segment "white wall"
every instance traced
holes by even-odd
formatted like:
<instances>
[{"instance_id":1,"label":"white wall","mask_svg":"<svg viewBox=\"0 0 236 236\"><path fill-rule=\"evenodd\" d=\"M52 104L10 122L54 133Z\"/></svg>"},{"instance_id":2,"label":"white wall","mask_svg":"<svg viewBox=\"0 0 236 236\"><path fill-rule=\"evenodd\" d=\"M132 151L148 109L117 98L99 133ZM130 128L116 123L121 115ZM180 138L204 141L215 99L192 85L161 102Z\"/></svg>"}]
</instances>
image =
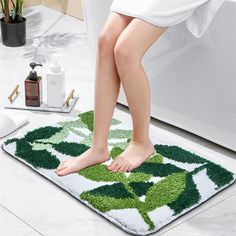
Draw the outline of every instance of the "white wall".
<instances>
[{"instance_id":1,"label":"white wall","mask_svg":"<svg viewBox=\"0 0 236 236\"><path fill-rule=\"evenodd\" d=\"M83 19L82 2L82 0L25 0L24 2L24 6L26 7L35 5L42 4L46 6L56 10L72 16L81 19Z\"/></svg>"}]
</instances>

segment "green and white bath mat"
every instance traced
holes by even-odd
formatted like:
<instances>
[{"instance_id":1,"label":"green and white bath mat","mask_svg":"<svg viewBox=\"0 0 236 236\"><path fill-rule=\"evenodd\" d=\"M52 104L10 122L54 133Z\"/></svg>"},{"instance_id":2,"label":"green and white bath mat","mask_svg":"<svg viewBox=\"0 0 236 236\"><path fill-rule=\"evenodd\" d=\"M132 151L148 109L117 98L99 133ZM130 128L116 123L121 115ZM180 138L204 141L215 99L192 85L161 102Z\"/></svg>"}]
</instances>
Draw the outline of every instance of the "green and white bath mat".
<instances>
[{"instance_id":1,"label":"green and white bath mat","mask_svg":"<svg viewBox=\"0 0 236 236\"><path fill-rule=\"evenodd\" d=\"M65 159L78 156L88 149L91 146L93 137L93 109L74 117L50 126L43 127L30 131L24 136L14 138L6 141L2 146L4 150L62 188L113 223L129 233L136 235L146 235L155 232L175 219L196 207L231 184L235 181L235 175L221 166L177 146L171 146L158 139L155 143L155 147L157 154L145 161L142 165L135 169L130 173L114 173L107 170L106 166L126 148L130 140L133 131L123 123L117 119L113 118L109 134L109 148L111 160L85 169L77 173L62 177L58 177L54 172L59 163Z\"/></svg>"}]
</instances>

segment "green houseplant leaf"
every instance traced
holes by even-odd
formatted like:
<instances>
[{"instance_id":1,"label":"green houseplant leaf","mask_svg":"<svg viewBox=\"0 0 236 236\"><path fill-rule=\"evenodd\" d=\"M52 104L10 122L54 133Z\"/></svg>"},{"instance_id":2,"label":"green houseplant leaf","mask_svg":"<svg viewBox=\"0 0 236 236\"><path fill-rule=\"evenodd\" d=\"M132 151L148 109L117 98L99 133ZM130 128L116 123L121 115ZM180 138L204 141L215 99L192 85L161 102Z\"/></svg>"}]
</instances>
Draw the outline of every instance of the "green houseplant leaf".
<instances>
[{"instance_id":1,"label":"green houseplant leaf","mask_svg":"<svg viewBox=\"0 0 236 236\"><path fill-rule=\"evenodd\" d=\"M18 23L22 21L22 12L23 0L14 0L16 1L10 0L0 0L0 4L1 8L2 11L4 16L3 18L5 23ZM12 6L12 7L10 6L11 4Z\"/></svg>"}]
</instances>

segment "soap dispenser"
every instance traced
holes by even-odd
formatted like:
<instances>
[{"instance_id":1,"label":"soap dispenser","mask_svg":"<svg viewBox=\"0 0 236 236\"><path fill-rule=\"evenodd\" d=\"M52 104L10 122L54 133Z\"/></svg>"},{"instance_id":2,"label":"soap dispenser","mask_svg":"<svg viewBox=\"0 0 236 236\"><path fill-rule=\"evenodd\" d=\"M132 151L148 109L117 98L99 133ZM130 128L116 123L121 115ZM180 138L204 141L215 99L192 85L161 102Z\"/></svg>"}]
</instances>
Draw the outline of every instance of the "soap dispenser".
<instances>
[{"instance_id":1,"label":"soap dispenser","mask_svg":"<svg viewBox=\"0 0 236 236\"><path fill-rule=\"evenodd\" d=\"M65 71L55 59L50 66L50 69L46 76L47 80L47 103L48 107L63 107L63 106L65 99Z\"/></svg>"},{"instance_id":2,"label":"soap dispenser","mask_svg":"<svg viewBox=\"0 0 236 236\"><path fill-rule=\"evenodd\" d=\"M25 81L25 102L26 106L28 106L39 107L42 102L42 77L37 75L37 72L35 71L35 67L39 66L43 66L41 64L37 64L33 62L29 64L32 69L29 74Z\"/></svg>"}]
</instances>

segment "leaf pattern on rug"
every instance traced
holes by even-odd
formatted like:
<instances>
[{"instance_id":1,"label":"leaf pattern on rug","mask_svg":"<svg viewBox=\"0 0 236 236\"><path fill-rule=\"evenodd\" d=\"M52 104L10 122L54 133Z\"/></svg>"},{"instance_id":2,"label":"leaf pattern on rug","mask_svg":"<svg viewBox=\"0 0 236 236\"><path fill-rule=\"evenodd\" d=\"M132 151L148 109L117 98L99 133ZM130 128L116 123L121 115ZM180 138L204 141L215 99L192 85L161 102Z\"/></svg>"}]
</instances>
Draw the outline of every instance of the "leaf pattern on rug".
<instances>
[{"instance_id":1,"label":"leaf pattern on rug","mask_svg":"<svg viewBox=\"0 0 236 236\"><path fill-rule=\"evenodd\" d=\"M164 206L166 206L173 211L173 216L177 216L187 209L197 205L201 202L201 195L195 182L193 177L201 171L205 169L208 180L214 182L215 190L217 191L226 186L235 178L233 173L227 170L221 166L203 158L196 154L174 145L170 145L154 144L156 154L129 173L113 173L107 169L108 163L102 163L84 169L78 172L78 176L92 182L101 183L102 185L98 187L91 187L91 189L84 191L80 194L80 199L86 202L104 214L112 210L132 209L136 209L142 218L144 223L148 225L150 231L154 230L156 226L154 220L150 217L150 213ZM93 134L94 112L91 110L81 114L77 117L57 123L55 126L46 126L28 132L24 137L9 139L4 143L6 150L8 145L15 144L15 151L14 155L27 162L35 168L54 169L59 165L60 161L53 153L57 152L63 155L74 157L78 156L91 147L93 139ZM123 152L129 144L132 134L132 130L122 127L122 123L117 119L112 118L111 127L108 138L108 145L110 149L110 156L113 160ZM188 171L184 168L191 165L192 170ZM75 140L69 139L70 135L74 135Z\"/></svg>"},{"instance_id":2,"label":"leaf pattern on rug","mask_svg":"<svg viewBox=\"0 0 236 236\"><path fill-rule=\"evenodd\" d=\"M151 229L155 228L154 224L148 215L148 212L160 207L176 201L185 190L186 184L187 171L173 166L170 169L170 164L164 164L160 163L159 155L155 155L140 166L133 171L127 177L125 173L114 173L107 170L107 166L103 164L99 164L87 168L80 171L79 174L92 181L115 182L114 184L106 185L84 192L80 195L81 199L88 201L92 206L103 212L115 209L119 209L136 208L150 228ZM156 183L152 182L152 177L155 176L163 177L163 174L158 175L158 173L163 173L164 166L171 171L165 171L166 175ZM141 168L147 164L154 165L154 168L151 168L151 171L147 171L149 168ZM147 187L145 188L143 195L140 196L139 191L142 191L143 186ZM145 201L143 201L139 198L145 194ZM161 171L158 171L158 165L162 166ZM118 183L121 184L118 191ZM152 169L157 170L155 173ZM136 187L134 189L135 183Z\"/></svg>"}]
</instances>

